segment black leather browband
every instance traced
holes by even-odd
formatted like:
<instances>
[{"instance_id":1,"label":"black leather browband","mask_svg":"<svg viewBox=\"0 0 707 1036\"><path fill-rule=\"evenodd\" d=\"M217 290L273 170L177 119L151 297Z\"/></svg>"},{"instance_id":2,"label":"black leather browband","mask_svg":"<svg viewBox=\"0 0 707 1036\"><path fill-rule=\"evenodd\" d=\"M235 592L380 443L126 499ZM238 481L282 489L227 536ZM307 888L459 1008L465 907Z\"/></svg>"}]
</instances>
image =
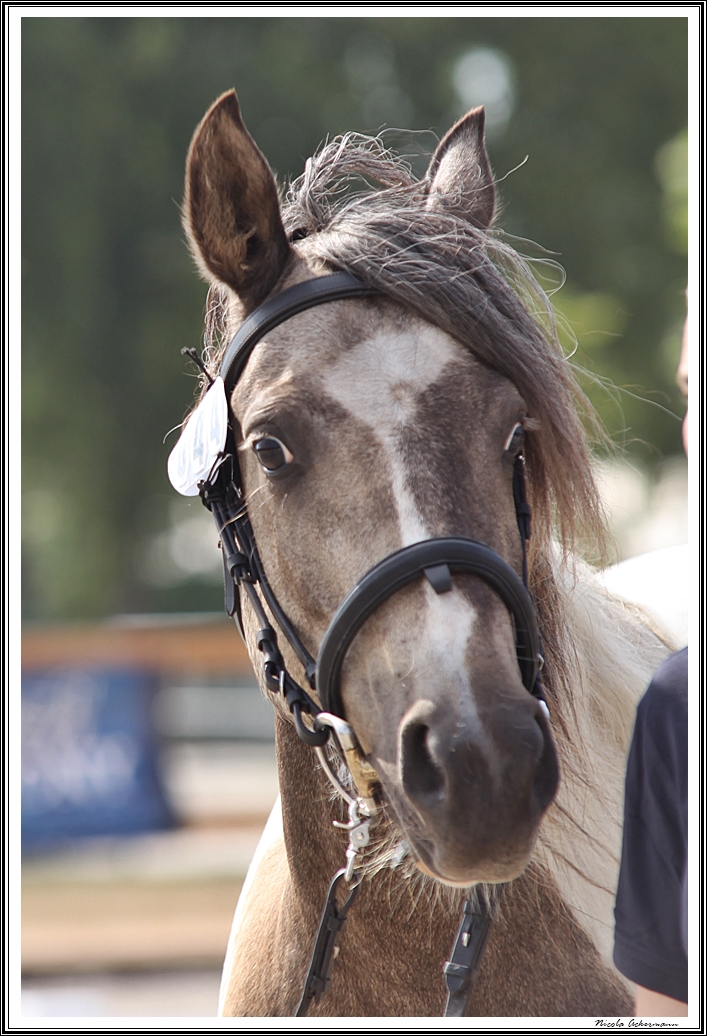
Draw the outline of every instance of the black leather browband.
<instances>
[{"instance_id":1,"label":"black leather browband","mask_svg":"<svg viewBox=\"0 0 707 1036\"><path fill-rule=\"evenodd\" d=\"M281 292L259 306L243 323L227 347L220 368L220 375L224 382L227 393L234 387L255 345L271 330L291 317L316 305L348 298L358 298L381 294L344 270L337 273L301 282Z\"/></svg>"}]
</instances>

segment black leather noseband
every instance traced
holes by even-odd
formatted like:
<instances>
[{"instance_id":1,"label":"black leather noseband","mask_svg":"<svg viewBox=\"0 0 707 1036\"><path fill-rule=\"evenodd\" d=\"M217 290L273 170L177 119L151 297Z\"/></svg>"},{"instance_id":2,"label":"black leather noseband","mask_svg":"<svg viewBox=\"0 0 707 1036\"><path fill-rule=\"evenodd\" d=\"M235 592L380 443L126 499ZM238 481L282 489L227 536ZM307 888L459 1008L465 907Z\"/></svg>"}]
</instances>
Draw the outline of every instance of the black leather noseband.
<instances>
[{"instance_id":1,"label":"black leather noseband","mask_svg":"<svg viewBox=\"0 0 707 1036\"><path fill-rule=\"evenodd\" d=\"M438 594L452 589L451 573L468 573L481 577L501 598L514 618L517 646L517 657L525 687L532 692L535 685L538 670L539 640L535 612L528 592L512 568L495 552L485 545L466 538L446 537L419 542L387 556L366 574L342 602L327 630L319 651L316 676L316 687L324 710L343 717L344 711L340 691L340 675L345 656L354 638L365 622L382 603L404 587L420 577L426 577Z\"/></svg>"}]
</instances>

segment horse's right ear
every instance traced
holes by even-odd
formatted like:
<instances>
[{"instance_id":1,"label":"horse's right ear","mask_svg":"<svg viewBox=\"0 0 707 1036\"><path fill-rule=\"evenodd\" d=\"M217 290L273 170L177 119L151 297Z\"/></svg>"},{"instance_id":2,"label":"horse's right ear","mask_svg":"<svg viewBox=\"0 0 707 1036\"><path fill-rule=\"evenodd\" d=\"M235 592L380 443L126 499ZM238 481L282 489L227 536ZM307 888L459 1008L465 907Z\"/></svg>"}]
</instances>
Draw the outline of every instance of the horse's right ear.
<instances>
[{"instance_id":1,"label":"horse's right ear","mask_svg":"<svg viewBox=\"0 0 707 1036\"><path fill-rule=\"evenodd\" d=\"M281 275L292 251L282 225L277 188L270 168L243 123L236 94L233 90L222 95L207 112L194 134L187 158L183 212L183 222L195 259L208 280L215 278L235 291L248 313L258 306L268 295Z\"/></svg>"},{"instance_id":2,"label":"horse's right ear","mask_svg":"<svg viewBox=\"0 0 707 1036\"><path fill-rule=\"evenodd\" d=\"M495 209L495 186L486 150L484 136L485 112L482 106L470 111L450 129L438 146L430 162L424 181L428 190L428 207L453 208L458 211L463 211L476 226L487 229L493 220Z\"/></svg>"}]
</instances>

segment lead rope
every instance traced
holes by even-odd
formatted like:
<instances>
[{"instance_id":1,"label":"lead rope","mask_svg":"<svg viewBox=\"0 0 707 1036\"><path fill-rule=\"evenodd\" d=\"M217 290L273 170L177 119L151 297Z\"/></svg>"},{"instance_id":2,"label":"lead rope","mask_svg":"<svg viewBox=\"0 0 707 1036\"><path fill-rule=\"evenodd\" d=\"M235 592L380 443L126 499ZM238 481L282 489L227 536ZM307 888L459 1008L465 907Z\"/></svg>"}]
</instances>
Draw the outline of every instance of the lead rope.
<instances>
[{"instance_id":1,"label":"lead rope","mask_svg":"<svg viewBox=\"0 0 707 1036\"><path fill-rule=\"evenodd\" d=\"M349 810L349 823L333 822L334 826L347 830L349 834L349 841L346 853L346 866L336 872L330 885L318 928L313 951L300 1002L294 1017L306 1017L312 1002L318 1003L331 986L333 963L338 953L339 937L349 911L358 894L362 876L355 868L358 853L369 844L372 818L368 816L359 816L359 810L366 807L362 800L352 798L344 788L339 789L348 802ZM327 763L323 752L320 748L318 753L325 772L335 787L339 784ZM342 882L348 886L348 894L340 906L337 902L337 891Z\"/></svg>"},{"instance_id":2,"label":"lead rope","mask_svg":"<svg viewBox=\"0 0 707 1036\"><path fill-rule=\"evenodd\" d=\"M290 708L298 735L308 746L316 749L326 775L349 804L349 820L346 824L334 821L334 825L348 831L347 864L334 875L327 894L301 999L294 1017L306 1016L312 1003L318 1003L329 989L341 931L360 889L361 875L354 868L357 855L369 842L370 817L359 816L359 809L367 809L365 801L351 798L332 772L323 749L330 735L330 726L323 721L337 719L321 712L311 697L290 676L278 647L277 638L256 590L257 582L286 637L304 666L308 681L313 685L316 664L290 625L269 586L255 546L249 519L227 459L213 478L200 484L200 495L203 503L212 512L219 534L224 566L225 611L235 620L240 632L244 634L237 588L243 589L258 620L256 643L263 656L263 679L267 688L282 695ZM341 905L336 900L341 882L347 883L349 891ZM301 718L304 711L315 721L315 729L310 729Z\"/></svg>"}]
</instances>

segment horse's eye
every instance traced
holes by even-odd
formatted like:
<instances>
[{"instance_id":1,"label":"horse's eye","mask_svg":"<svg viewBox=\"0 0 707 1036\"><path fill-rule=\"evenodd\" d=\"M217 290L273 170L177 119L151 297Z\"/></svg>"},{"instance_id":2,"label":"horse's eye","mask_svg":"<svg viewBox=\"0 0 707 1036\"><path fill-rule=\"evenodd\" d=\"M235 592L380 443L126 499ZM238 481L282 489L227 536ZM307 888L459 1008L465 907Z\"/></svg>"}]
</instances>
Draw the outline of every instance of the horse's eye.
<instances>
[{"instance_id":1,"label":"horse's eye","mask_svg":"<svg viewBox=\"0 0 707 1036\"><path fill-rule=\"evenodd\" d=\"M511 456L517 456L520 452L524 443L524 433L521 423L516 423L510 433L505 443L504 449L505 453Z\"/></svg>"},{"instance_id":2,"label":"horse's eye","mask_svg":"<svg viewBox=\"0 0 707 1036\"><path fill-rule=\"evenodd\" d=\"M278 439L272 436L265 436L254 443L253 447L259 462L266 472L273 473L278 472L293 461L293 456L289 449Z\"/></svg>"}]
</instances>

